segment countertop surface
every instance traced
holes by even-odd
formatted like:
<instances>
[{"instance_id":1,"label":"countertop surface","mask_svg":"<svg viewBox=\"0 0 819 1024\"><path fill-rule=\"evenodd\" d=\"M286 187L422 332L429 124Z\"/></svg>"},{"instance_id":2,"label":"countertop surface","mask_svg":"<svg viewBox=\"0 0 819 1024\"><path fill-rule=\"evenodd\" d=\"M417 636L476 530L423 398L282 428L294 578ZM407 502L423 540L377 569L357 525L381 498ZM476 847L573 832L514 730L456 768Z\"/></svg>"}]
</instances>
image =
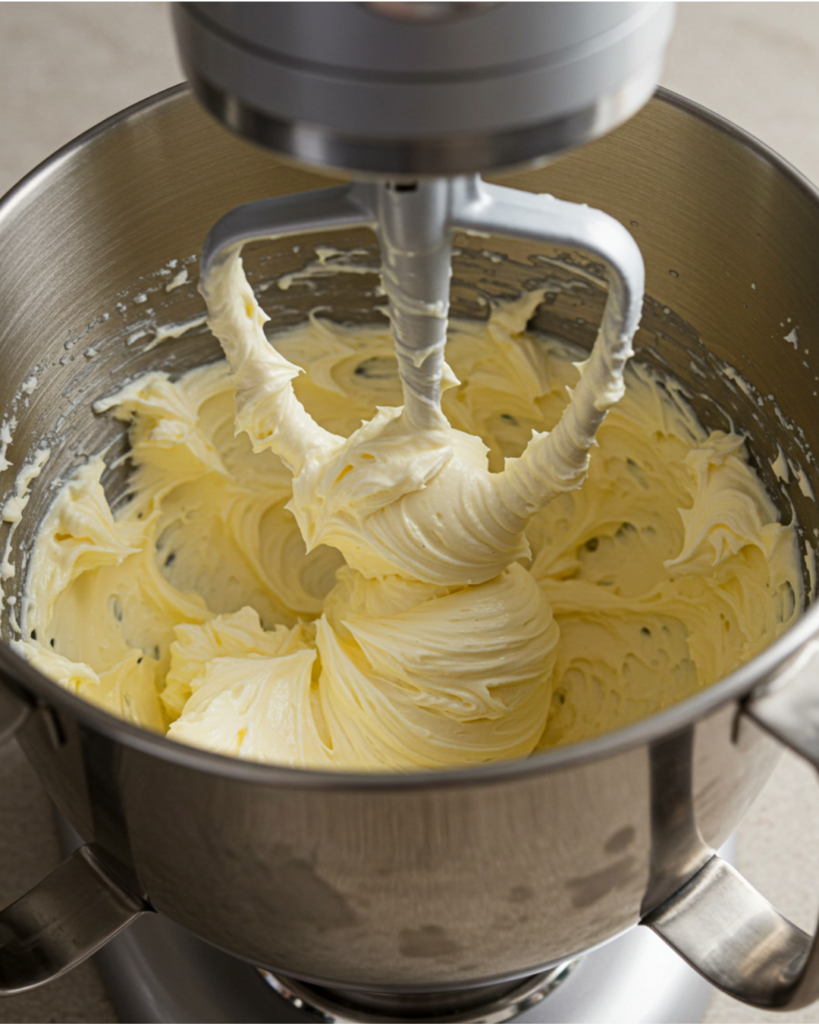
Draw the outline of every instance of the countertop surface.
<instances>
[{"instance_id":1,"label":"countertop surface","mask_svg":"<svg viewBox=\"0 0 819 1024\"><path fill-rule=\"evenodd\" d=\"M61 145L109 115L181 80L165 3L1 3L0 12L0 194ZM819 177L819 3L682 3L662 83L722 114L772 146L815 183ZM813 931L819 911L819 788L813 770L786 754L739 831L738 867L781 911L806 930ZM15 743L0 750L0 907L39 881L59 860L49 801ZM107 1021L116 1019L92 964L87 963L45 988L0 1001L0 1021ZM819 1021L819 1005L789 1015L755 1012L715 992L704 1020L709 1021Z\"/></svg>"}]
</instances>

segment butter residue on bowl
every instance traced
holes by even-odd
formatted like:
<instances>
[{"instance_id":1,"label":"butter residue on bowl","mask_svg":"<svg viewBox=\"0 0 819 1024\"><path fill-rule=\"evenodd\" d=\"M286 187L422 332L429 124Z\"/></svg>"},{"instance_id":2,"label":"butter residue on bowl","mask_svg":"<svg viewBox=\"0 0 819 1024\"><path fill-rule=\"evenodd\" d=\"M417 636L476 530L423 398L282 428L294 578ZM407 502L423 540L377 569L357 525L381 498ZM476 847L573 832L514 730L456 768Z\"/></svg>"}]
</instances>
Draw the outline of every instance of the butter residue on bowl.
<instances>
[{"instance_id":1,"label":"butter residue on bowl","mask_svg":"<svg viewBox=\"0 0 819 1024\"><path fill-rule=\"evenodd\" d=\"M558 495L530 519L521 542L483 576L435 573L424 560L424 536L417 536L418 572L408 562L370 565L350 546L370 500L394 480L357 465L348 502L359 502L354 523L336 501L332 530L312 532L287 507L294 500L292 472L268 447L254 453L248 435L234 428L236 386L226 363L194 370L175 382L159 371L142 377L99 406L131 425L131 498L113 514L102 489L103 457L90 461L64 486L42 524L32 559L21 653L52 679L131 722L225 754L305 767L410 770L482 763L591 737L654 713L711 684L761 651L792 624L802 608L802 589L794 525L782 525L736 434L703 430L678 387L638 364L626 369L627 391L599 428L584 486ZM453 321L445 354L452 371L442 401L448 425L471 438L470 456L496 475L525 449L533 434L554 428L578 379L577 352L554 339L528 335L524 328L539 295L494 308L488 322ZM390 330L346 327L314 316L308 323L272 338L276 351L305 372L290 375L296 397L323 431L344 438L402 401ZM404 461L406 493L420 493L437 472L434 450ZM344 557L331 543L345 533Z\"/></svg>"}]
</instances>

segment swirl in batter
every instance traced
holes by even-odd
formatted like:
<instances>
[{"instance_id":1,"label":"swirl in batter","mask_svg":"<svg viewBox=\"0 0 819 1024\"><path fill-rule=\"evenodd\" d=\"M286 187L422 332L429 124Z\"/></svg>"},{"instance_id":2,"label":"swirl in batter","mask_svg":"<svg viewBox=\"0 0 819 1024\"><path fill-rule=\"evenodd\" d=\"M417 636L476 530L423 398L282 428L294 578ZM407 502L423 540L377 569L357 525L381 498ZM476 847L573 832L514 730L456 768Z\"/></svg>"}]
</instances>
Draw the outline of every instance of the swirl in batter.
<instances>
[{"instance_id":1,"label":"swirl in batter","mask_svg":"<svg viewBox=\"0 0 819 1024\"><path fill-rule=\"evenodd\" d=\"M422 431L405 429L392 340L387 328L349 329L318 318L265 342L263 319L237 262L223 298L211 296L211 321L230 362L197 369L174 383L162 372L144 376L101 406L131 424L132 498L113 515L100 484L104 459L92 460L64 487L41 527L30 574L25 640L16 647L50 677L115 714L184 742L236 756L306 767L403 770L478 764L594 736L659 710L720 679L770 644L798 616L802 595L794 529L777 523L776 510L747 461L740 435L703 431L679 390L639 365L626 370L627 391L597 431L597 446L573 479L543 481L521 455L557 424L579 372L566 345L523 331L541 294L494 310L488 322L453 322L449 332L442 417ZM244 315L253 330L232 341L224 319Z\"/></svg>"}]
</instances>

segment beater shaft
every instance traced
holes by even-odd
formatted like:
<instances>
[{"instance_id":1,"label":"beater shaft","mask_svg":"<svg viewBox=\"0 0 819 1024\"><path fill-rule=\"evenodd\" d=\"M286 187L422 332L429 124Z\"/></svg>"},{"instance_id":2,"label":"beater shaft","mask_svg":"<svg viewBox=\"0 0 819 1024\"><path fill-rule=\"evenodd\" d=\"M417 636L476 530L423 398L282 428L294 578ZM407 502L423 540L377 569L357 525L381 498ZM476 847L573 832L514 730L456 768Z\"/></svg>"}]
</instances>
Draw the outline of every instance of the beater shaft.
<instances>
[{"instance_id":1,"label":"beater shaft","mask_svg":"<svg viewBox=\"0 0 819 1024\"><path fill-rule=\"evenodd\" d=\"M440 403L451 272L452 237L449 180L434 179L427 182L409 184L389 183L376 189L377 230L382 256L382 282L388 298L393 337L403 390L405 421L415 430L439 425L442 419Z\"/></svg>"}]
</instances>

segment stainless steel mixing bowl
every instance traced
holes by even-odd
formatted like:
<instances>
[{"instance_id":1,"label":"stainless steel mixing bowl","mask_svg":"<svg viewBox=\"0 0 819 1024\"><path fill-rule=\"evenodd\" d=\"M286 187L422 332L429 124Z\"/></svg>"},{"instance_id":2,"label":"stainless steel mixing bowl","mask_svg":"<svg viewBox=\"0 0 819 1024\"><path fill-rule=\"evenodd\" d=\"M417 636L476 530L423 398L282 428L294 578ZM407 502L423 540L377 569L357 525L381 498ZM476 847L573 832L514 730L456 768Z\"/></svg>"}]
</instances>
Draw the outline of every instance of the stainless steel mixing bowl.
<instances>
[{"instance_id":1,"label":"stainless steel mixing bowl","mask_svg":"<svg viewBox=\"0 0 819 1024\"><path fill-rule=\"evenodd\" d=\"M767 778L779 749L770 732L816 762L819 609L811 608L780 641L732 676L683 703L610 735L520 761L464 770L401 775L326 774L247 763L184 747L117 720L63 691L0 644L0 732L16 736L58 806L89 845L0 916L0 985L9 991L40 983L90 953L137 914L155 908L214 944L284 975L350 991L422 992L509 983L578 955L645 920L726 991L759 1005L798 1006L819 995L809 938L786 922L712 853L728 838ZM52 450L11 542L0 633L8 641L21 614L27 562L39 520L70 470L107 445L113 458L128 447L122 424L91 412L91 402L139 372L159 367L176 374L220 355L202 326L151 348L154 324L181 323L204 313L195 285L196 255L211 224L238 202L325 185L330 180L284 164L224 132L179 88L147 101L90 132L35 171L0 205L0 411L16 420L0 491L13 495L17 472L44 445ZM819 535L816 408L819 316L819 194L791 168L733 126L670 94L661 94L619 131L545 169L505 176L504 183L601 207L631 228L644 254L649 284L637 354L687 381L703 422L748 431L752 456L785 518L797 515L803 549ZM528 251L521 243L465 237L458 242L452 301L458 315L486 316L485 298L550 285L533 325L589 346L605 295L599 269L578 254ZM320 297L330 316L355 323L377 319L374 273L340 273L262 295L276 327L299 322ZM251 249L246 262L256 283L299 269L316 258L314 238ZM332 240L364 265L376 259L371 235L354 232ZM770 468L779 448L805 475L781 482ZM105 482L113 501L127 493L127 470L111 469ZM190 281L168 292L166 284L185 265ZM722 373L724 359L743 375Z\"/></svg>"}]
</instances>

